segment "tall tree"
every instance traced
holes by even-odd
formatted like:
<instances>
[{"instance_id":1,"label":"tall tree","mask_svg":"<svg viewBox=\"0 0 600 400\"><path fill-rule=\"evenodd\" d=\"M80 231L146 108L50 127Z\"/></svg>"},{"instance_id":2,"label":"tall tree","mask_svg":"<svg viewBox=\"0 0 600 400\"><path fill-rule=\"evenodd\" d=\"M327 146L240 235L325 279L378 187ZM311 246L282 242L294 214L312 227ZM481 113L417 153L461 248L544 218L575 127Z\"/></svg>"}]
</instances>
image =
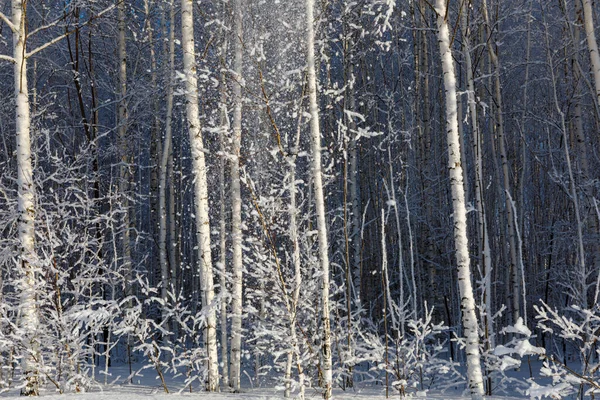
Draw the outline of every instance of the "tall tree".
<instances>
[{"instance_id":1,"label":"tall tree","mask_svg":"<svg viewBox=\"0 0 600 400\"><path fill-rule=\"evenodd\" d=\"M200 286L203 311L206 316L204 331L204 342L207 355L206 367L207 371L207 377L204 388L208 391L217 391L219 387L218 362L216 331L216 314L213 307L214 289L211 248L207 177L207 169L205 159L205 152L199 116L199 105L194 33L193 0L181 0L181 27L182 33L183 67L185 78L186 113L187 127L189 132L192 157L192 171L194 178L194 200L196 239L198 243L198 267L200 275Z\"/></svg>"},{"instance_id":2,"label":"tall tree","mask_svg":"<svg viewBox=\"0 0 600 400\"><path fill-rule=\"evenodd\" d=\"M496 109L496 131L500 156L502 173L506 215L506 223L509 246L510 263L508 273L505 275L509 277L510 285L507 285L507 290L512 291L511 296L512 304L509 310L513 323L519 318L521 305L520 296L521 296L519 276L517 269L518 261L516 223L516 211L511 201L510 169L506 144L503 101L500 77L500 62L492 39L493 31L488 12L487 0L482 0L481 7L486 29L486 41L489 56L493 70L494 89L493 96L494 102Z\"/></svg>"},{"instance_id":3,"label":"tall tree","mask_svg":"<svg viewBox=\"0 0 600 400\"><path fill-rule=\"evenodd\" d=\"M598 110L600 110L600 55L595 34L594 18L593 15L592 0L583 0L583 5L584 25L590 57L596 92L595 94Z\"/></svg>"},{"instance_id":4,"label":"tall tree","mask_svg":"<svg viewBox=\"0 0 600 400\"><path fill-rule=\"evenodd\" d=\"M448 163L451 189L454 226L454 240L457 264L463 326L466 343L468 385L473 400L482 399L484 392L480 357L478 325L471 277L467 230L466 208L458 126L456 79L454 64L452 54L448 21L449 14L446 5L446 0L436 0L438 39L442 65L445 94L446 124L449 162Z\"/></svg>"},{"instance_id":5,"label":"tall tree","mask_svg":"<svg viewBox=\"0 0 600 400\"><path fill-rule=\"evenodd\" d=\"M231 190L232 212L231 220L233 257L232 261L231 320L232 325L230 383L235 393L240 391L241 340L242 320L242 294L243 272L242 247L242 203L240 181L240 153L242 129L242 91L243 47L242 0L234 0L234 7L234 68L233 97L234 102L233 131L230 160L231 174Z\"/></svg>"},{"instance_id":6,"label":"tall tree","mask_svg":"<svg viewBox=\"0 0 600 400\"><path fill-rule=\"evenodd\" d=\"M175 57L175 34L174 17L175 13L173 0L170 0L169 7L168 56L167 85L166 112L164 142L162 148L162 152L158 168L159 172L158 209L159 214L158 218L159 224L159 260L161 275L161 299L166 303L169 289L174 290L174 286L169 278L169 265L172 270L175 266L174 263L169 263L167 255L167 219L168 215L167 210L167 180L169 159L172 154L172 137L174 85ZM162 316L162 322L166 321L167 317L166 307L163 305ZM170 237L172 242L174 237Z\"/></svg>"},{"instance_id":7,"label":"tall tree","mask_svg":"<svg viewBox=\"0 0 600 400\"><path fill-rule=\"evenodd\" d=\"M329 399L332 395L332 364L329 298L330 289L327 226L323 185L323 178L321 152L322 141L319 120L319 113L317 97L317 84L315 60L314 0L306 0L306 22L307 68L308 90L312 152L312 176L315 206L317 218L318 253L321 277L321 322L322 326L321 355L321 367L323 375L324 398Z\"/></svg>"},{"instance_id":8,"label":"tall tree","mask_svg":"<svg viewBox=\"0 0 600 400\"><path fill-rule=\"evenodd\" d=\"M20 250L19 259L21 275L18 286L21 292L20 307L20 325L24 332L25 354L22 367L26 380L26 384L21 391L22 396L38 395L38 376L39 372L38 353L39 318L36 294L38 275L36 271L37 259L35 248L35 185L33 179L33 171L30 128L30 110L29 93L27 77L27 33L26 2L22 0L12 0L12 24L9 25L13 34L14 89L16 104L16 133L17 143L16 148L18 173L17 177L19 224L18 228Z\"/></svg>"}]
</instances>

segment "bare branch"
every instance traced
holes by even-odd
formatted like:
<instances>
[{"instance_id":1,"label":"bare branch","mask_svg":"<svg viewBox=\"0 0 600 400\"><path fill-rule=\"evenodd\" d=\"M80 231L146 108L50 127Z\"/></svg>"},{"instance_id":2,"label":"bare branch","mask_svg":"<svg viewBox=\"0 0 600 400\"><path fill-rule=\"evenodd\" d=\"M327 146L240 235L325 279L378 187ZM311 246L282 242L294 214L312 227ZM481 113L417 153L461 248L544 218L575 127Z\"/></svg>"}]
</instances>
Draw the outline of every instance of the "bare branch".
<instances>
[{"instance_id":1,"label":"bare branch","mask_svg":"<svg viewBox=\"0 0 600 400\"><path fill-rule=\"evenodd\" d=\"M74 30L70 30L72 31L67 31L67 32L42 45L31 51L26 54L26 58L28 58L54 44L58 42L75 32Z\"/></svg>"},{"instance_id":2,"label":"bare branch","mask_svg":"<svg viewBox=\"0 0 600 400\"><path fill-rule=\"evenodd\" d=\"M18 32L18 30L17 28L4 13L0 12L0 19L6 23L12 31L13 32Z\"/></svg>"},{"instance_id":3,"label":"bare branch","mask_svg":"<svg viewBox=\"0 0 600 400\"><path fill-rule=\"evenodd\" d=\"M16 62L14 58L9 56L0 54L0 60L8 61L9 62L14 63Z\"/></svg>"},{"instance_id":4,"label":"bare branch","mask_svg":"<svg viewBox=\"0 0 600 400\"><path fill-rule=\"evenodd\" d=\"M64 17L61 17L53 22L43 26L39 27L28 33L28 37L30 37L34 35L39 32L52 27L56 25L60 22L64 20Z\"/></svg>"},{"instance_id":5,"label":"bare branch","mask_svg":"<svg viewBox=\"0 0 600 400\"><path fill-rule=\"evenodd\" d=\"M98 18L110 11L116 6L113 4L96 15L92 16L87 21L73 29L66 32L60 35L48 42L47 42L31 51L26 54L26 58L28 58L56 43L73 33L78 29L92 22L93 20Z\"/></svg>"}]
</instances>

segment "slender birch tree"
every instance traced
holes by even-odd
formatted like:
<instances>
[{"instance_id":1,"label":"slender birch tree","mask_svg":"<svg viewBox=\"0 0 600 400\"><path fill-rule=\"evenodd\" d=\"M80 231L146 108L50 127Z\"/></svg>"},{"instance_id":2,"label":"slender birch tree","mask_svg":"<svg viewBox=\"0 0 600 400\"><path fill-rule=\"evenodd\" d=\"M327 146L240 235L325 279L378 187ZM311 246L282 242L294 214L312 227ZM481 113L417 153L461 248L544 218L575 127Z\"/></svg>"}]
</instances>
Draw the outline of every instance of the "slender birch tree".
<instances>
[{"instance_id":1,"label":"slender birch tree","mask_svg":"<svg viewBox=\"0 0 600 400\"><path fill-rule=\"evenodd\" d=\"M167 177L169 158L172 153L172 131L174 83L173 75L175 70L175 38L174 13L175 15L173 0L170 0L169 7L168 57L169 65L167 72L168 76L166 103L166 112L164 141L159 167L159 205L158 209L159 213L159 260L161 275L161 297L164 303L167 301L167 295L169 288L169 264L167 256L167 204L166 200L167 184ZM161 314L163 323L167 320L166 309L164 306ZM172 236L170 240L175 240ZM175 266L171 264L171 269Z\"/></svg>"},{"instance_id":2,"label":"slender birch tree","mask_svg":"<svg viewBox=\"0 0 600 400\"><path fill-rule=\"evenodd\" d=\"M193 0L181 0L181 19L183 62L183 69L185 76L186 118L190 138L194 181L194 201L196 238L198 242L198 256L202 309L206 316L206 325L204 329L204 340L207 357L206 363L207 371L207 379L204 386L207 391L217 391L219 387L218 362L216 332L216 314L213 307L214 289L211 249L207 178L207 169L205 161L205 151L200 124L196 58L194 44L194 33Z\"/></svg>"},{"instance_id":3,"label":"slender birch tree","mask_svg":"<svg viewBox=\"0 0 600 400\"><path fill-rule=\"evenodd\" d=\"M494 43L492 39L492 31L491 24L488 12L487 0L482 0L481 9L485 24L487 38L486 42L489 56L493 70L494 89L493 96L494 102L496 106L496 130L501 163L506 214L506 219L507 233L509 244L510 261L508 274L510 285L507 285L507 290L512 291L511 295L512 305L509 309L514 324L520 316L521 301L520 282L517 267L519 263L517 251L516 228L516 213L510 200L511 195L510 174L510 170L506 145L503 102L500 78L500 65L497 53L494 48Z\"/></svg>"},{"instance_id":4,"label":"slender birch tree","mask_svg":"<svg viewBox=\"0 0 600 400\"><path fill-rule=\"evenodd\" d=\"M225 172L227 161L227 149L225 136L229 131L230 127L227 106L227 91L225 62L225 58L227 53L228 41L225 36L221 51L220 114L220 126L219 137L220 153L219 178L220 200L220 216L219 227L220 231L219 244L219 283L221 296L220 313L221 343L221 356L222 382L223 386L229 386L228 323L227 325L228 314L227 305L228 301L227 272L227 240L226 217L226 208L227 208Z\"/></svg>"},{"instance_id":5,"label":"slender birch tree","mask_svg":"<svg viewBox=\"0 0 600 400\"><path fill-rule=\"evenodd\" d=\"M20 252L18 260L21 274L18 285L20 292L20 318L19 325L24 331L25 352L22 363L22 368L26 383L20 393L27 396L38 395L39 390L38 386L39 382L38 348L39 312L36 299L36 292L38 276L36 270L37 258L35 248L35 186L33 180L33 171L30 128L30 107L27 74L27 21L25 11L26 2L22 0L12 0L12 23L8 25L12 29L13 43L14 82L14 92L16 104L16 132L18 204L19 221L18 225Z\"/></svg>"},{"instance_id":6,"label":"slender birch tree","mask_svg":"<svg viewBox=\"0 0 600 400\"><path fill-rule=\"evenodd\" d=\"M492 295L491 290L492 284L492 267L491 252L489 240L489 233L484 198L483 164L482 149L483 151L481 131L479 127L473 72L473 66L471 54L470 31L467 21L468 8L464 7L460 14L460 22L463 40L463 49L466 67L467 89L467 98L472 132L475 164L475 181L474 185L477 214L478 220L479 248L480 258L483 263L484 293L485 314L484 315L484 326L486 330L485 336L488 341L488 350L494 347L493 339L492 313L491 309L492 305Z\"/></svg>"},{"instance_id":7,"label":"slender birch tree","mask_svg":"<svg viewBox=\"0 0 600 400\"><path fill-rule=\"evenodd\" d=\"M458 126L456 78L450 40L450 34L448 24L448 11L446 7L446 0L436 0L438 39L442 65L445 94L446 122L449 163L448 162L452 198L454 229L454 237L458 274L462 319L466 344L468 385L473 400L482 399L484 392L480 356L478 326L471 276L467 232L467 224L465 198L463 182L463 171L461 163L460 143L458 133Z\"/></svg>"},{"instance_id":8,"label":"slender birch tree","mask_svg":"<svg viewBox=\"0 0 600 400\"><path fill-rule=\"evenodd\" d=\"M329 264L327 226L321 160L321 135L319 123L319 114L317 98L317 83L315 61L314 4L314 0L306 0L307 48L307 67L310 126L312 145L312 172L315 206L317 217L318 246L319 260L321 271L321 310L322 330L321 365L323 376L324 398L329 399L332 395L332 365L329 297Z\"/></svg>"},{"instance_id":9,"label":"slender birch tree","mask_svg":"<svg viewBox=\"0 0 600 400\"><path fill-rule=\"evenodd\" d=\"M596 92L595 94L597 105L600 110L600 55L596 38L595 33L594 20L593 15L592 0L583 0L583 6L584 24L587 41L588 49L590 57Z\"/></svg>"},{"instance_id":10,"label":"slender birch tree","mask_svg":"<svg viewBox=\"0 0 600 400\"><path fill-rule=\"evenodd\" d=\"M232 329L231 338L230 385L236 393L240 391L241 340L242 320L242 285L243 279L242 268L242 214L241 210L242 204L240 182L240 152L242 129L242 91L243 45L242 0L234 0L234 50L235 54L234 65L233 99L234 103L233 126L233 136L231 141L230 168L231 173L232 229L232 243L233 257L232 261L231 320Z\"/></svg>"}]
</instances>

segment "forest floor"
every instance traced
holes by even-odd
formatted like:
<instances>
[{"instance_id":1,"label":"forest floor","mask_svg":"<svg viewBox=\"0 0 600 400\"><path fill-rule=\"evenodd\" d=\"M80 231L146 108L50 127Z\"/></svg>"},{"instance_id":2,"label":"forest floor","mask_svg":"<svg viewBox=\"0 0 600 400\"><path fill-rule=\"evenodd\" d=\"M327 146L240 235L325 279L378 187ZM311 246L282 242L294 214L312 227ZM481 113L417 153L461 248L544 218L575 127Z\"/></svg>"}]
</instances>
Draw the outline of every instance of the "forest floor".
<instances>
[{"instance_id":1,"label":"forest floor","mask_svg":"<svg viewBox=\"0 0 600 400\"><path fill-rule=\"evenodd\" d=\"M204 392L164 394L159 391L154 387L139 385L125 385L121 386L113 386L106 388L102 391L96 391L80 394L51 394L47 392L42 393L40 397L49 400L65 400L69 399L78 400L141 400L145 399L154 400L171 400L175 398L206 400L278 400L283 399L283 392L272 389L253 389L240 393L208 393ZM382 400L386 398L385 393L381 390L364 389L356 392L340 391L334 391L334 400L364 400L371 399ZM418 399L433 400L468 400L470 397L437 393L432 393L424 397L413 397ZM304 398L317 400L323 398L317 390L308 389ZM494 400L506 400L523 399L528 397L511 397L493 396L485 399ZM0 398L7 398L20 397L16 390L14 393L3 393ZM389 395L389 399L401 399L397 393Z\"/></svg>"},{"instance_id":2,"label":"forest floor","mask_svg":"<svg viewBox=\"0 0 600 400\"><path fill-rule=\"evenodd\" d=\"M98 384L93 387L86 393L76 393L58 394L53 386L47 386L41 389L40 397L49 400L140 400L144 399L155 400L170 400L176 398L207 400L276 400L283 399L283 388L266 387L253 388L247 378L242 393L223 392L219 393L210 393L197 391L192 393L184 389L183 377L175 378L165 374L166 380L170 393L166 395L154 370L148 369L137 374L133 379L133 383L124 383L125 377L129 376L129 368L124 365L111 368L107 385L103 384L104 376L97 373ZM334 389L334 400L364 400L368 399L381 400L386 399L385 389L382 385L372 386L367 386L354 388L349 390ZM413 394L413 398L429 400L466 400L471 398L464 395L464 387L457 387L442 393L438 391L429 391L425 394ZM323 399L320 390L313 388L306 388L305 399ZM525 399L529 396L498 396L486 397L486 400L504 400ZM19 397L19 389L14 389L0 394L0 398L14 398ZM389 394L389 399L399 399L403 398L391 388ZM524 371L513 371L510 375L524 379ZM198 388L198 381L193 385Z\"/></svg>"},{"instance_id":3,"label":"forest floor","mask_svg":"<svg viewBox=\"0 0 600 400\"><path fill-rule=\"evenodd\" d=\"M99 384L86 393L76 393L58 394L53 387L47 386L41 389L40 397L49 400L141 400L145 399L154 400L171 400L175 398L206 400L276 400L283 399L283 389L270 387L253 388L247 387L243 389L241 393L231 393L223 392L219 393L195 392L183 391L183 384L177 379L167 381L170 393L164 393L162 388L152 371L144 371L144 376L136 376L133 383L122 383L122 379L114 380L121 383ZM347 390L335 389L333 398L337 400L381 400L386 399L385 388L381 386L368 386ZM446 392L430 391L425 394L414 395L410 398L430 400L467 400L471 398L463 394L464 388L457 388ZM305 399L322 399L320 390L312 388L306 388ZM0 394L0 398L19 398L19 389L14 389L7 392ZM486 397L487 400L511 400L529 398L525 396L513 397L499 396ZM111 370L111 376L126 376L126 368L118 367ZM399 399L403 398L397 392L390 389L389 399Z\"/></svg>"}]
</instances>

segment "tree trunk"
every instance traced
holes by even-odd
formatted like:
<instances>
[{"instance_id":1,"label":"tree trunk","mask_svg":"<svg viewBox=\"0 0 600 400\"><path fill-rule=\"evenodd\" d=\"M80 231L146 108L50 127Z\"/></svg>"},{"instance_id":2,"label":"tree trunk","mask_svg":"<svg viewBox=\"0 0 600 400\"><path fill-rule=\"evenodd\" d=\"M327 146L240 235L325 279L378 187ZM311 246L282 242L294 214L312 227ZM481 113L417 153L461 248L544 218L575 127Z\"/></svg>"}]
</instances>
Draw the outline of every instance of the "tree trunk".
<instances>
[{"instance_id":1,"label":"tree trunk","mask_svg":"<svg viewBox=\"0 0 600 400\"><path fill-rule=\"evenodd\" d=\"M118 2L118 67L119 73L118 77L119 87L118 120L118 136L120 156L121 161L119 168L119 193L123 210L123 221L122 228L123 232L122 245L122 264L124 269L126 286L125 291L126 296L133 294L131 285L132 279L130 224L129 199L127 193L129 186L130 175L129 171L130 157L130 138L127 137L127 130L128 120L126 99L127 93L127 64L126 41L126 0Z\"/></svg>"},{"instance_id":2,"label":"tree trunk","mask_svg":"<svg viewBox=\"0 0 600 400\"><path fill-rule=\"evenodd\" d=\"M12 0L12 23L17 30L13 32L14 84L14 91L16 103L16 116L17 160L18 174L17 178L18 192L18 224L21 274L18 285L20 292L20 327L23 331L23 340L25 347L22 368L26 383L20 393L27 396L38 395L39 389L38 370L39 366L36 359L38 355L38 338L39 320L36 291L37 283L35 243L35 188L33 180L33 172L30 131L30 108L27 77L26 40L27 30L27 23L24 9L25 5L22 0Z\"/></svg>"},{"instance_id":3,"label":"tree trunk","mask_svg":"<svg viewBox=\"0 0 600 400\"><path fill-rule=\"evenodd\" d=\"M225 135L229 132L229 123L227 105L227 95L226 74L224 70L224 59L227 53L228 42L225 37L221 53L223 68L221 73L220 94L220 124L219 141L221 154L220 157L220 172L219 176L220 198L220 242L219 247L220 251L219 268L219 282L221 297L220 307L221 343L221 359L223 386L229 386L229 367L228 344L227 304L228 298L227 289L227 241L226 218L226 189L225 174L227 154L227 148L225 139Z\"/></svg>"},{"instance_id":4,"label":"tree trunk","mask_svg":"<svg viewBox=\"0 0 600 400\"><path fill-rule=\"evenodd\" d=\"M476 206L478 219L479 249L480 258L483 263L484 297L485 308L484 321L484 326L486 330L485 338L488 340L487 350L491 350L494 346L493 340L492 309L492 295L491 291L492 271L492 263L487 220L484 199L483 163L482 152L483 150L481 133L479 127L476 104L470 41L470 34L467 22L467 10L463 9L461 13L461 26L464 50L464 55L466 63L468 106L471 120L471 126L474 146L475 170L475 181L474 185Z\"/></svg>"},{"instance_id":5,"label":"tree trunk","mask_svg":"<svg viewBox=\"0 0 600 400\"><path fill-rule=\"evenodd\" d=\"M312 144L312 173L317 221L319 261L322 275L321 280L322 331L321 366L323 376L324 398L327 399L331 398L332 388L332 365L329 296L329 264L328 249L327 226L321 162L321 134L319 124L319 113L318 109L315 56L314 9L314 0L306 0L307 48L307 66L310 121Z\"/></svg>"},{"instance_id":6,"label":"tree trunk","mask_svg":"<svg viewBox=\"0 0 600 400\"><path fill-rule=\"evenodd\" d=\"M505 203L507 219L506 223L509 246L510 261L509 270L510 283L508 286L512 291L512 308L509 307L512 317L512 323L516 322L520 315L520 293L521 286L518 278L517 265L518 265L517 254L515 215L510 199L511 195L510 176L506 146L506 141L504 129L504 121L500 80L500 68L497 54L494 49L494 45L491 38L492 34L487 8L487 1L483 0L482 5L482 12L486 26L487 46L490 59L493 68L494 84L494 100L497 112L496 119L497 135L498 145L500 152L503 181Z\"/></svg>"},{"instance_id":7,"label":"tree trunk","mask_svg":"<svg viewBox=\"0 0 600 400\"><path fill-rule=\"evenodd\" d=\"M169 263L167 257L167 207L166 203L167 177L169 158L172 151L172 125L173 103L173 77L175 69L174 48L174 7L173 0L171 0L169 5L170 9L169 42L169 48L168 52L169 62L166 106L166 116L164 141L159 168L159 204L158 208L159 214L159 257L161 276L161 297L164 303L167 301L167 294L171 283L169 277ZM164 325L167 318L165 305L163 306L162 315L162 320ZM166 325L164 329L168 329Z\"/></svg>"},{"instance_id":8,"label":"tree trunk","mask_svg":"<svg viewBox=\"0 0 600 400\"><path fill-rule=\"evenodd\" d=\"M600 55L595 35L594 23L593 19L592 0L583 0L583 4L584 24L588 47L596 91L596 99L597 105L600 109Z\"/></svg>"},{"instance_id":9,"label":"tree trunk","mask_svg":"<svg viewBox=\"0 0 600 400\"><path fill-rule=\"evenodd\" d=\"M456 79L450 43L450 37L447 18L446 0L436 0L438 39L441 57L446 97L446 116L450 182L451 186L454 224L454 235L463 325L466 342L467 365L468 385L473 399L482 399L484 394L479 345L478 325L471 279L469 254L467 234L466 213L463 179L463 171L460 158L460 143L458 135L457 97L456 88Z\"/></svg>"},{"instance_id":10,"label":"tree trunk","mask_svg":"<svg viewBox=\"0 0 600 400\"><path fill-rule=\"evenodd\" d=\"M219 387L218 362L216 334L216 316L213 307L214 289L211 252L207 178L204 149L199 116L199 107L196 60L194 47L193 6L192 0L181 0L181 18L183 61L183 70L186 77L185 81L187 126L189 131L192 157L192 171L194 178L194 196L196 235L198 243L198 260L200 275L200 286L203 311L206 315L206 325L204 329L204 338L207 357L206 365L207 371L207 379L204 386L207 391L217 391Z\"/></svg>"},{"instance_id":11,"label":"tree trunk","mask_svg":"<svg viewBox=\"0 0 600 400\"><path fill-rule=\"evenodd\" d=\"M242 249L242 221L241 209L242 205L240 183L240 170L239 165L242 128L242 95L243 41L242 10L242 0L234 0L234 22L235 26L234 41L235 56L234 63L234 78L233 87L234 105L232 146L230 155L231 179L232 220L232 243L233 257L232 261L231 320L232 330L231 339L230 384L235 392L240 392L241 335L242 325L242 284L243 280Z\"/></svg>"}]
</instances>

